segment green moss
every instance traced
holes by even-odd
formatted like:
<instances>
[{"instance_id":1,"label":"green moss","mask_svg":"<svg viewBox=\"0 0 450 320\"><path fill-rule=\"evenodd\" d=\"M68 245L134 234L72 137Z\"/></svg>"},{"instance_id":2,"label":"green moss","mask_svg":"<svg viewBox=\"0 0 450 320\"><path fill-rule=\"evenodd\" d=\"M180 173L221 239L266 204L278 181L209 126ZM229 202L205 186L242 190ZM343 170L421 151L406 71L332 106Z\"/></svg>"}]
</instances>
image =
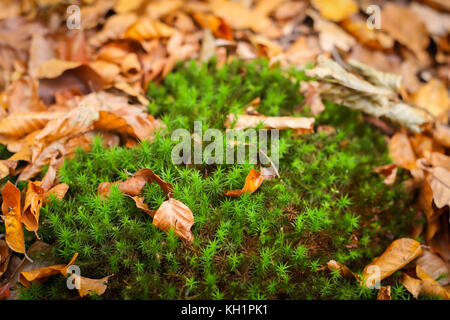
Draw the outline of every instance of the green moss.
<instances>
[{"instance_id":1,"label":"green moss","mask_svg":"<svg viewBox=\"0 0 450 320\"><path fill-rule=\"evenodd\" d=\"M97 138L90 153L78 151L74 159L65 162L59 173L62 181L70 184L69 192L63 201L54 200L41 210L40 234L43 240L56 245L59 260L66 263L75 252L79 252L78 264L84 277L97 278L114 273L102 298L117 299L343 299L374 298L377 292L359 287L357 283L341 278L339 274L317 270L329 260L334 259L346 264L353 270L360 271L375 256L380 254L392 239L406 234L410 213L406 208L406 196L399 185L387 187L371 171L376 166L386 164L389 160L383 136L361 120L358 113L330 103L317 120L317 124L327 124L336 127L336 133L331 136L320 133L296 136L288 130L280 133L280 172L282 180L265 181L255 194L234 198L223 196L227 190L241 188L252 165L174 165L171 160L171 149L177 144L169 138L172 131L179 128L193 129L193 121L202 120L204 127L222 129L226 114L242 111L248 103L257 97L261 98L260 112L267 115L309 115L307 109L297 109L303 98L299 92L299 80L308 80L302 71L289 70L290 80L280 68L269 68L266 61L257 61L247 64L235 61L218 70L214 61L199 67L193 62L169 75L161 86L150 84L148 92L150 99L149 112L164 120L166 128L159 132L153 143L144 142L136 148L127 149L119 146L107 150ZM95 194L100 182L127 179L123 169L133 173L143 167L149 168L174 185L174 197L187 205L194 212L195 223L192 229L195 239L192 245L185 244L172 232L163 232L152 225L152 219L137 207L115 187L107 200ZM38 296L51 299L65 278L46 283L43 287L23 291L22 297L31 298ZM157 185L147 185L143 191L149 207L155 209L166 199ZM402 299L409 296L396 288L395 297ZM76 292L63 288L60 294L76 296ZM357 246L348 246L356 237L359 241Z\"/></svg>"}]
</instances>

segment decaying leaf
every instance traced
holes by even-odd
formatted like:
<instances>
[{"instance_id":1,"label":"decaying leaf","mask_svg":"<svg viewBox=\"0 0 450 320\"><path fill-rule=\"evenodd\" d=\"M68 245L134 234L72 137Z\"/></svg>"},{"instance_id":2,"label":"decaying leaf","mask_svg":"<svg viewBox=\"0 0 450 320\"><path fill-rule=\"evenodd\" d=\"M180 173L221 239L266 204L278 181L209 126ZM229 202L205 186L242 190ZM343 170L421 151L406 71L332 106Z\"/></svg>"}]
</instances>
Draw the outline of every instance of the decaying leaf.
<instances>
[{"instance_id":1,"label":"decaying leaf","mask_svg":"<svg viewBox=\"0 0 450 320\"><path fill-rule=\"evenodd\" d=\"M281 130L288 129L293 129L295 132L300 134L305 133L309 133L313 132L314 118L298 117L269 117L257 115L240 115L236 116L232 114L229 114L225 123L225 127L229 128L240 129L252 128L256 127L259 123L263 123L263 128L268 129L277 129Z\"/></svg>"},{"instance_id":2,"label":"decaying leaf","mask_svg":"<svg viewBox=\"0 0 450 320\"><path fill-rule=\"evenodd\" d=\"M450 206L450 171L447 170L441 167L436 167L432 169L429 181L430 186L433 192L433 198L434 202L438 208L442 208L445 206Z\"/></svg>"},{"instance_id":3,"label":"decaying leaf","mask_svg":"<svg viewBox=\"0 0 450 320\"><path fill-rule=\"evenodd\" d=\"M353 109L359 110L376 117L383 116L415 132L420 132L424 124L432 120L424 111L413 107L405 103L398 101L397 94L392 88L398 86L398 76L380 72L370 67L354 61L350 61L353 70L357 71L360 77L348 72L337 63L323 56L320 56L316 68L310 70L306 70L307 76L316 77L323 81L320 91L322 98L328 100L341 104Z\"/></svg>"},{"instance_id":4,"label":"decaying leaf","mask_svg":"<svg viewBox=\"0 0 450 320\"><path fill-rule=\"evenodd\" d=\"M419 279L423 280L422 281L421 293L427 294L432 296L436 296L440 297L445 300L450 300L450 292L443 287L424 271L423 270L420 266L416 266L416 273Z\"/></svg>"},{"instance_id":5,"label":"decaying leaf","mask_svg":"<svg viewBox=\"0 0 450 320\"><path fill-rule=\"evenodd\" d=\"M343 0L339 1L331 0L312 0L312 4L318 9L323 17L333 21L341 21L345 19L358 11L358 7L354 0Z\"/></svg>"},{"instance_id":6,"label":"decaying leaf","mask_svg":"<svg viewBox=\"0 0 450 320\"><path fill-rule=\"evenodd\" d=\"M450 283L450 269L446 262L437 255L428 250L424 250L421 256L420 255L416 261L416 264L433 279L439 283L440 285L444 286Z\"/></svg>"},{"instance_id":7,"label":"decaying leaf","mask_svg":"<svg viewBox=\"0 0 450 320\"><path fill-rule=\"evenodd\" d=\"M36 181L30 181L28 184L27 191L26 191L24 207L22 215L22 221L28 231L34 231L38 239L37 232L39 225L39 215L40 211L43 201L45 190L40 186L42 182Z\"/></svg>"},{"instance_id":8,"label":"decaying leaf","mask_svg":"<svg viewBox=\"0 0 450 320\"><path fill-rule=\"evenodd\" d=\"M5 240L0 240L0 277L4 274L8 267L9 261L11 256L11 252L8 245Z\"/></svg>"},{"instance_id":9,"label":"decaying leaf","mask_svg":"<svg viewBox=\"0 0 450 320\"><path fill-rule=\"evenodd\" d=\"M56 196L57 199L62 200L67 192L69 188L69 185L65 183L62 183L58 184L49 189L43 196L44 197L44 201L47 201L50 196L52 195Z\"/></svg>"},{"instance_id":10,"label":"decaying leaf","mask_svg":"<svg viewBox=\"0 0 450 320\"><path fill-rule=\"evenodd\" d=\"M238 197L242 195L247 193L250 194L257 190L262 183L264 178L258 170L251 169L249 173L246 178L244 186L242 189L235 190L231 190L226 192L225 195L233 197Z\"/></svg>"},{"instance_id":11,"label":"decaying leaf","mask_svg":"<svg viewBox=\"0 0 450 320\"><path fill-rule=\"evenodd\" d=\"M76 252L70 261L67 265L54 265L24 272L21 272L19 278L20 283L27 288L31 286L32 283L42 283L46 281L50 277L54 275L61 274L67 277L67 271L68 267L72 265L77 258L78 254Z\"/></svg>"},{"instance_id":12,"label":"decaying leaf","mask_svg":"<svg viewBox=\"0 0 450 320\"><path fill-rule=\"evenodd\" d=\"M450 109L450 99L447 91L447 87L443 83L436 79L432 79L432 80L420 87L411 97L411 102L423 107L427 110L437 118L446 122L447 120L447 114Z\"/></svg>"},{"instance_id":13,"label":"decaying leaf","mask_svg":"<svg viewBox=\"0 0 450 320\"><path fill-rule=\"evenodd\" d=\"M391 300L391 286L381 286L378 292L377 296L377 300Z\"/></svg>"},{"instance_id":14,"label":"decaying leaf","mask_svg":"<svg viewBox=\"0 0 450 320\"><path fill-rule=\"evenodd\" d=\"M368 265L364 269L363 273L364 283L367 287L371 287L375 283L370 283L369 280L381 281L406 265L420 255L422 252L419 241L407 238L402 238L392 242L391 244L380 257L376 258ZM374 279L370 277L378 278L375 276L379 273L379 279Z\"/></svg>"},{"instance_id":15,"label":"decaying leaf","mask_svg":"<svg viewBox=\"0 0 450 320\"><path fill-rule=\"evenodd\" d=\"M392 185L395 181L397 173L397 165L393 164L389 164L384 166L378 167L373 170L373 172L380 174L380 176L384 177L384 179L383 183L387 185Z\"/></svg>"},{"instance_id":16,"label":"decaying leaf","mask_svg":"<svg viewBox=\"0 0 450 320\"><path fill-rule=\"evenodd\" d=\"M2 206L2 211L5 218L5 226L6 234L5 239L10 249L19 253L25 253L25 248L24 235L22 225L22 218L20 202L21 200L21 195L20 190L8 181L2 191L2 197L3 201Z\"/></svg>"},{"instance_id":17,"label":"decaying leaf","mask_svg":"<svg viewBox=\"0 0 450 320\"><path fill-rule=\"evenodd\" d=\"M421 291L422 287L422 281L418 279L411 277L407 274L403 273L402 283L405 288L413 295L413 297L417 299Z\"/></svg>"},{"instance_id":18,"label":"decaying leaf","mask_svg":"<svg viewBox=\"0 0 450 320\"><path fill-rule=\"evenodd\" d=\"M404 169L411 170L416 168L416 157L413 150L410 142L407 135L404 133L398 132L390 139L389 144L389 152L390 156L393 160L394 164Z\"/></svg>"},{"instance_id":19,"label":"decaying leaf","mask_svg":"<svg viewBox=\"0 0 450 320\"><path fill-rule=\"evenodd\" d=\"M344 277L351 278L353 278L358 281L360 280L360 278L358 274L354 273L346 266L334 260L329 260L326 265L321 268L321 269L328 268L328 270L332 271L335 270L339 270L340 274Z\"/></svg>"},{"instance_id":20,"label":"decaying leaf","mask_svg":"<svg viewBox=\"0 0 450 320\"><path fill-rule=\"evenodd\" d=\"M80 297L84 297L84 296L93 294L94 293L98 295L101 295L106 291L107 287L108 279L114 275L107 276L101 279L94 279L86 278L81 276L73 275L73 280L74 284L78 283L79 284L79 288L77 288Z\"/></svg>"},{"instance_id":21,"label":"decaying leaf","mask_svg":"<svg viewBox=\"0 0 450 320\"><path fill-rule=\"evenodd\" d=\"M136 196L128 196L135 201L136 207L142 210L150 215L150 216L154 216L155 212L155 210L151 210L145 202L144 204L145 197L141 196L142 197Z\"/></svg>"},{"instance_id":22,"label":"decaying leaf","mask_svg":"<svg viewBox=\"0 0 450 320\"><path fill-rule=\"evenodd\" d=\"M187 206L181 202L172 198L163 202L156 212L153 218L153 224L160 229L164 231L167 231L174 228L176 234L182 239L191 242L193 241L194 237L190 229L194 223L194 217L191 210Z\"/></svg>"}]
</instances>

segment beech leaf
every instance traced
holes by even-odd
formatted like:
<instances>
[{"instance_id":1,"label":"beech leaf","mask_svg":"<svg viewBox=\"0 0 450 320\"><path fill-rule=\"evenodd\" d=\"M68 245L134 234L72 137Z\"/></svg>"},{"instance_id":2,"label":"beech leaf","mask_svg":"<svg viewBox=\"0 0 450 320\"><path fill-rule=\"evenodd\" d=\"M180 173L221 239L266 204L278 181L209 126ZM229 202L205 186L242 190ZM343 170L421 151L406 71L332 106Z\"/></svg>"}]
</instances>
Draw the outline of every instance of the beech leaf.
<instances>
[{"instance_id":1,"label":"beech leaf","mask_svg":"<svg viewBox=\"0 0 450 320\"><path fill-rule=\"evenodd\" d=\"M182 239L191 242L193 241L194 237L190 230L194 222L194 217L192 212L185 204L175 199L171 198L163 202L156 212L153 219L153 224L160 229L164 231L167 231L174 228L176 234Z\"/></svg>"},{"instance_id":2,"label":"beech leaf","mask_svg":"<svg viewBox=\"0 0 450 320\"><path fill-rule=\"evenodd\" d=\"M246 193L250 194L257 190L262 183L264 178L264 176L258 171L253 169L252 168L246 178L245 183L243 188L238 190L231 190L226 192L225 195L233 197L238 197Z\"/></svg>"},{"instance_id":3,"label":"beech leaf","mask_svg":"<svg viewBox=\"0 0 450 320\"><path fill-rule=\"evenodd\" d=\"M5 239L9 247L14 251L20 253L25 253L24 232L23 234L22 222L21 205L20 207L21 195L20 190L9 181L8 181L2 191L2 196L3 200L2 207L2 211L5 218L5 226L6 234Z\"/></svg>"}]
</instances>

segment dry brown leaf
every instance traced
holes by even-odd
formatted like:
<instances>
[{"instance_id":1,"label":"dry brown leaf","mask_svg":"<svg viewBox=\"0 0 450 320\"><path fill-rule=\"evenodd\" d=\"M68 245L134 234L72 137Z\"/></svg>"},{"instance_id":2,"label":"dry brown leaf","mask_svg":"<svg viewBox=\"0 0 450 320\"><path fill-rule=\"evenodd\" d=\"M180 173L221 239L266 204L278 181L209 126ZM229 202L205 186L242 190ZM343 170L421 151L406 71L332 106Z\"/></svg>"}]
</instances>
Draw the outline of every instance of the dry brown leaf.
<instances>
[{"instance_id":1,"label":"dry brown leaf","mask_svg":"<svg viewBox=\"0 0 450 320\"><path fill-rule=\"evenodd\" d=\"M429 177L429 182L430 186L433 191L433 198L434 202L438 208L442 208L446 205L450 207L450 171L447 170L441 167L438 167L431 169L432 173Z\"/></svg>"},{"instance_id":2,"label":"dry brown leaf","mask_svg":"<svg viewBox=\"0 0 450 320\"><path fill-rule=\"evenodd\" d=\"M403 274L402 283L405 288L413 295L413 297L417 299L421 291L422 287L422 281L409 276L408 274L404 273Z\"/></svg>"},{"instance_id":3,"label":"dry brown leaf","mask_svg":"<svg viewBox=\"0 0 450 320\"><path fill-rule=\"evenodd\" d=\"M72 61L67 61L54 58L44 62L38 67L36 75L39 78L50 78L48 79L56 78L64 72L68 70L77 68L77 67L81 66L81 63Z\"/></svg>"},{"instance_id":4,"label":"dry brown leaf","mask_svg":"<svg viewBox=\"0 0 450 320\"><path fill-rule=\"evenodd\" d=\"M44 195L44 201L48 201L46 200L52 195L56 196L57 199L62 200L67 192L69 188L69 185L65 183L61 183L59 184L58 184L49 189Z\"/></svg>"},{"instance_id":5,"label":"dry brown leaf","mask_svg":"<svg viewBox=\"0 0 450 320\"><path fill-rule=\"evenodd\" d=\"M381 31L374 29L369 29L367 26L366 19L359 15L356 15L344 20L341 24L343 28L357 39L359 43L371 48L378 50L384 50L393 48L394 44L394 40L388 35Z\"/></svg>"},{"instance_id":6,"label":"dry brown leaf","mask_svg":"<svg viewBox=\"0 0 450 320\"><path fill-rule=\"evenodd\" d=\"M413 150L410 142L407 135L401 132L397 132L390 140L388 145L389 147L389 152L390 156L393 160L394 164L402 168L409 170L416 168L416 157Z\"/></svg>"},{"instance_id":7,"label":"dry brown leaf","mask_svg":"<svg viewBox=\"0 0 450 320\"><path fill-rule=\"evenodd\" d=\"M150 183L155 182L159 185L166 195L166 196L170 198L174 188L172 184L169 183L162 179L151 170L151 169L144 168L139 170L135 173L136 178L137 177L142 177L146 179L147 183Z\"/></svg>"},{"instance_id":8,"label":"dry brown leaf","mask_svg":"<svg viewBox=\"0 0 450 320\"><path fill-rule=\"evenodd\" d=\"M387 185L392 185L395 181L397 173L397 165L393 164L389 164L384 166L378 167L373 170L373 172L380 174L380 176L384 177L384 179L383 183Z\"/></svg>"},{"instance_id":9,"label":"dry brown leaf","mask_svg":"<svg viewBox=\"0 0 450 320\"><path fill-rule=\"evenodd\" d=\"M428 274L433 279L437 281L440 285L444 286L450 283L450 269L446 262L437 255L428 250L424 250L422 254L416 261L416 265L420 266L422 270Z\"/></svg>"},{"instance_id":10,"label":"dry brown leaf","mask_svg":"<svg viewBox=\"0 0 450 320\"><path fill-rule=\"evenodd\" d=\"M448 156L442 153L436 152L432 152L430 158L430 162L433 167L441 167L449 171L450 171L450 156Z\"/></svg>"},{"instance_id":11,"label":"dry brown leaf","mask_svg":"<svg viewBox=\"0 0 450 320\"><path fill-rule=\"evenodd\" d=\"M194 237L190 229L194 223L194 217L191 210L187 206L181 202L172 198L168 200L164 201L155 213L153 220L153 224L160 229L164 231L167 231L174 228L176 234L182 239L191 242L193 241Z\"/></svg>"},{"instance_id":12,"label":"dry brown leaf","mask_svg":"<svg viewBox=\"0 0 450 320\"><path fill-rule=\"evenodd\" d=\"M326 265L321 268L321 270L325 268L327 268L331 271L335 270L339 270L340 274L344 277L357 279L355 280L359 281L361 279L360 278L358 274L354 273L346 266L334 260L329 260Z\"/></svg>"},{"instance_id":13,"label":"dry brown leaf","mask_svg":"<svg viewBox=\"0 0 450 320\"><path fill-rule=\"evenodd\" d=\"M22 221L25 226L27 230L35 232L37 238L39 239L37 232L39 225L39 215L40 211L43 201L45 190L41 186L41 182L37 181L29 181L26 193L24 207L22 215Z\"/></svg>"},{"instance_id":14,"label":"dry brown leaf","mask_svg":"<svg viewBox=\"0 0 450 320\"><path fill-rule=\"evenodd\" d=\"M193 17L196 21L200 25L205 28L209 28L214 35L214 36L219 38L224 39L231 41L233 40L233 36L232 29L226 24L225 20L210 13L204 13L198 12L194 13Z\"/></svg>"},{"instance_id":15,"label":"dry brown leaf","mask_svg":"<svg viewBox=\"0 0 450 320\"><path fill-rule=\"evenodd\" d=\"M97 47L110 40L118 39L129 27L135 23L137 19L137 15L133 13L127 13L123 14L117 14L108 19L107 20L102 30L89 39L89 43L94 46Z\"/></svg>"},{"instance_id":16,"label":"dry brown leaf","mask_svg":"<svg viewBox=\"0 0 450 320\"><path fill-rule=\"evenodd\" d=\"M56 119L60 117L65 113L61 112L15 112L0 121L0 134L8 135L8 136L16 138L20 138L34 131L41 129L50 121Z\"/></svg>"},{"instance_id":17,"label":"dry brown leaf","mask_svg":"<svg viewBox=\"0 0 450 320\"><path fill-rule=\"evenodd\" d=\"M256 127L259 123L263 123L263 128L268 129L277 129L281 130L288 129L292 129L299 133L309 133L313 132L314 118L300 117L268 117L260 115L237 115L231 114L227 116L225 124L225 128L243 129L252 128Z\"/></svg>"},{"instance_id":18,"label":"dry brown leaf","mask_svg":"<svg viewBox=\"0 0 450 320\"><path fill-rule=\"evenodd\" d=\"M418 265L416 267L416 273L419 279L423 280L422 281L421 293L424 293L432 296L436 296L440 297L445 300L450 300L450 292L448 291L432 278Z\"/></svg>"},{"instance_id":19,"label":"dry brown leaf","mask_svg":"<svg viewBox=\"0 0 450 320\"><path fill-rule=\"evenodd\" d=\"M387 3L383 8L381 12L381 28L386 31L396 40L411 50L421 62L423 64L428 63L428 56L426 52L426 49L429 43L429 39L427 29L420 17L413 11L407 7L393 3Z\"/></svg>"},{"instance_id":20,"label":"dry brown leaf","mask_svg":"<svg viewBox=\"0 0 450 320\"><path fill-rule=\"evenodd\" d=\"M432 80L425 84L420 87L411 97L411 102L423 107L426 109L438 119L447 122L447 114L450 110L450 99L447 91L447 87L443 83L436 79L432 79Z\"/></svg>"},{"instance_id":21,"label":"dry brown leaf","mask_svg":"<svg viewBox=\"0 0 450 320\"><path fill-rule=\"evenodd\" d=\"M184 5L184 1L178 0L160 0L158 1L151 1L146 7L146 14L149 18L154 20L167 15L179 9Z\"/></svg>"},{"instance_id":22,"label":"dry brown leaf","mask_svg":"<svg viewBox=\"0 0 450 320\"><path fill-rule=\"evenodd\" d=\"M358 76L345 70L343 67L336 62L323 56L319 56L317 65L314 69L306 70L307 76L316 77L322 81L320 92L323 99L329 100L366 113L375 117L379 117L383 116L415 132L421 132L423 125L433 120L424 111L399 101L397 95L397 89L400 87L401 79L398 75L380 72L368 66L353 60L349 60L349 66L354 71L358 73Z\"/></svg>"},{"instance_id":23,"label":"dry brown leaf","mask_svg":"<svg viewBox=\"0 0 450 320\"><path fill-rule=\"evenodd\" d=\"M236 3L224 0L212 0L210 7L214 14L222 18L234 29L242 29L251 28L254 32L259 32L269 27L272 22L264 14L254 11L244 7L241 3Z\"/></svg>"},{"instance_id":24,"label":"dry brown leaf","mask_svg":"<svg viewBox=\"0 0 450 320\"><path fill-rule=\"evenodd\" d=\"M302 92L305 96L305 105L310 107L313 114L316 115L320 113L325 110L325 107L320 96L318 86L319 88L319 84L318 82L308 81L307 83L303 82L302 85L301 90Z\"/></svg>"},{"instance_id":25,"label":"dry brown leaf","mask_svg":"<svg viewBox=\"0 0 450 320\"><path fill-rule=\"evenodd\" d=\"M148 205L145 202L144 204L145 197L133 196L128 196L135 201L136 207L142 210L147 213L151 216L153 217L156 211L154 210L149 209Z\"/></svg>"},{"instance_id":26,"label":"dry brown leaf","mask_svg":"<svg viewBox=\"0 0 450 320\"><path fill-rule=\"evenodd\" d=\"M338 22L343 20L347 18L358 11L358 7L354 0L342 0L338 1L332 0L312 0L312 4L318 9L323 17L330 20Z\"/></svg>"},{"instance_id":27,"label":"dry brown leaf","mask_svg":"<svg viewBox=\"0 0 450 320\"><path fill-rule=\"evenodd\" d=\"M124 37L132 39L139 41L148 40L158 38L166 38L172 36L176 31L171 27L157 20L144 19L140 19L131 26L125 31Z\"/></svg>"},{"instance_id":28,"label":"dry brown leaf","mask_svg":"<svg viewBox=\"0 0 450 320\"><path fill-rule=\"evenodd\" d=\"M6 241L4 240L0 240L0 278L5 273L8 267L11 255L11 251Z\"/></svg>"},{"instance_id":29,"label":"dry brown leaf","mask_svg":"<svg viewBox=\"0 0 450 320\"><path fill-rule=\"evenodd\" d=\"M436 122L436 127L433 132L433 135L434 139L443 145L450 148L450 127L444 124L442 124L438 122L437 124Z\"/></svg>"},{"instance_id":30,"label":"dry brown leaf","mask_svg":"<svg viewBox=\"0 0 450 320\"><path fill-rule=\"evenodd\" d=\"M46 109L42 102L40 100L38 92L39 85L37 80L28 76L24 76L15 81L10 85L6 91L4 96L6 107L10 114L18 112L26 112L41 111L45 111Z\"/></svg>"},{"instance_id":31,"label":"dry brown leaf","mask_svg":"<svg viewBox=\"0 0 450 320\"><path fill-rule=\"evenodd\" d=\"M251 169L249 173L246 178L244 186L242 189L235 190L231 190L226 192L225 195L233 197L238 197L244 194L250 194L254 192L259 188L263 181L264 177L257 170Z\"/></svg>"},{"instance_id":32,"label":"dry brown leaf","mask_svg":"<svg viewBox=\"0 0 450 320\"><path fill-rule=\"evenodd\" d=\"M83 297L87 295L90 295L94 293L100 296L101 295L106 291L108 279L114 275L110 275L105 277L101 279L92 279L79 276L78 275L79 279L80 288L77 289L80 296L81 297ZM74 281L77 281L77 277L78 276L74 275Z\"/></svg>"},{"instance_id":33,"label":"dry brown leaf","mask_svg":"<svg viewBox=\"0 0 450 320\"><path fill-rule=\"evenodd\" d=\"M61 274L64 276L67 276L67 271L68 267L72 265L77 258L78 254L76 252L70 261L67 265L59 264L61 265L54 265L37 269L32 270L20 273L19 280L22 285L28 288L34 283L42 283L46 281L50 277L54 275Z\"/></svg>"},{"instance_id":34,"label":"dry brown leaf","mask_svg":"<svg viewBox=\"0 0 450 320\"><path fill-rule=\"evenodd\" d=\"M10 169L7 165L6 163L0 161L0 179L2 179L9 175L10 173Z\"/></svg>"},{"instance_id":35,"label":"dry brown leaf","mask_svg":"<svg viewBox=\"0 0 450 320\"><path fill-rule=\"evenodd\" d=\"M381 286L378 292L377 296L377 300L391 300L391 286L385 286L387 287Z\"/></svg>"},{"instance_id":36,"label":"dry brown leaf","mask_svg":"<svg viewBox=\"0 0 450 320\"><path fill-rule=\"evenodd\" d=\"M8 181L2 191L2 197L3 201L2 206L2 212L5 218L5 230L6 234L5 239L9 247L14 251L20 253L25 253L25 248L24 235L22 225L22 221L21 208L20 204L21 198L20 190L16 187L9 181Z\"/></svg>"},{"instance_id":37,"label":"dry brown leaf","mask_svg":"<svg viewBox=\"0 0 450 320\"><path fill-rule=\"evenodd\" d=\"M380 278L375 280L381 281L406 265L422 253L422 250L418 241L407 238L402 238L392 242L390 245L380 257L376 258L368 265L364 269L363 273L364 283L367 287L371 287L375 283L368 283L374 269L373 267L378 267Z\"/></svg>"}]
</instances>

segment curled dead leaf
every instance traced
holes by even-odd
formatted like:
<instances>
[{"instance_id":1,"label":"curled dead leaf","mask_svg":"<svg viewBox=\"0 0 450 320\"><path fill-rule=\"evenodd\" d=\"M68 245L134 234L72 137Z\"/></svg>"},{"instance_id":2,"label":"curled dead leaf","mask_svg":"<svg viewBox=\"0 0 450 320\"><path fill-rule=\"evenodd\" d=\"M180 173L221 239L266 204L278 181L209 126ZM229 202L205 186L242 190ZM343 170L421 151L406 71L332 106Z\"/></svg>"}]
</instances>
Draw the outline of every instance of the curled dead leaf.
<instances>
[{"instance_id":1,"label":"curled dead leaf","mask_svg":"<svg viewBox=\"0 0 450 320\"><path fill-rule=\"evenodd\" d=\"M24 207L22 215L22 221L28 231L34 231L38 239L37 231L39 227L39 216L40 210L42 205L45 191L41 186L41 182L37 181L29 181L27 189L25 199Z\"/></svg>"},{"instance_id":2,"label":"curled dead leaf","mask_svg":"<svg viewBox=\"0 0 450 320\"><path fill-rule=\"evenodd\" d=\"M391 286L385 286L387 287L381 286L378 292L377 296L377 300L391 300Z\"/></svg>"},{"instance_id":3,"label":"curled dead leaf","mask_svg":"<svg viewBox=\"0 0 450 320\"><path fill-rule=\"evenodd\" d=\"M252 168L246 178L244 186L242 189L235 190L231 190L226 192L225 195L233 197L238 197L244 194L248 193L250 194L257 190L262 183L264 178L264 176L258 171L253 169Z\"/></svg>"},{"instance_id":4,"label":"curled dead leaf","mask_svg":"<svg viewBox=\"0 0 450 320\"><path fill-rule=\"evenodd\" d=\"M20 283L27 288L31 286L32 283L41 283L46 281L50 277L54 275L61 274L67 277L67 271L68 267L72 265L77 258L78 254L76 252L70 261L67 265L59 264L61 265L54 265L24 272L21 272L19 278Z\"/></svg>"},{"instance_id":5,"label":"curled dead leaf","mask_svg":"<svg viewBox=\"0 0 450 320\"><path fill-rule=\"evenodd\" d=\"M8 181L2 191L2 197L3 201L2 206L2 211L5 218L5 228L6 234L5 239L9 247L14 251L21 253L25 253L25 249L24 236L22 225L22 218L20 202L21 200L21 194L19 189L9 181Z\"/></svg>"},{"instance_id":6,"label":"curled dead leaf","mask_svg":"<svg viewBox=\"0 0 450 320\"><path fill-rule=\"evenodd\" d=\"M309 133L313 132L314 118L300 117L269 117L258 115L237 115L229 114L225 123L225 128L243 129L256 127L259 123L263 123L263 128L268 129L277 129L281 130L288 129L293 129L297 133Z\"/></svg>"}]
</instances>

